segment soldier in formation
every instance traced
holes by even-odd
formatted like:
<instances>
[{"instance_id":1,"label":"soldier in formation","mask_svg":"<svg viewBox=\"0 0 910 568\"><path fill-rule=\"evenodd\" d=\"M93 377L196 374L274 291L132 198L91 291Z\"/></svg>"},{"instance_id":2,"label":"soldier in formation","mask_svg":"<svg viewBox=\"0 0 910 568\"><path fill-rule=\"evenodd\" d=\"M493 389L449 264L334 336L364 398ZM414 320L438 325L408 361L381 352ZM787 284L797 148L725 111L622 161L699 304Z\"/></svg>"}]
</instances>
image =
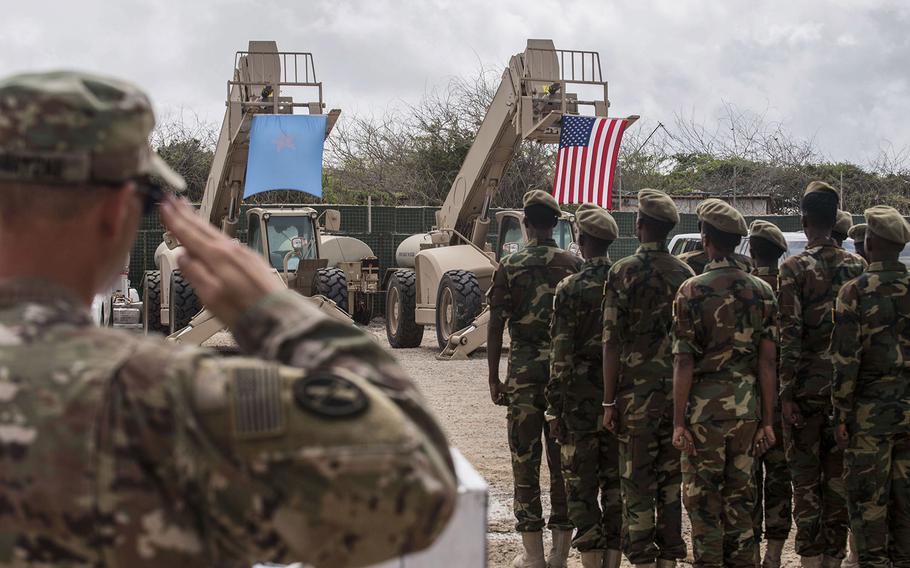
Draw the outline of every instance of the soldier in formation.
<instances>
[{"instance_id":1,"label":"soldier in formation","mask_svg":"<svg viewBox=\"0 0 910 568\"><path fill-rule=\"evenodd\" d=\"M516 529L522 536L523 551L512 563L517 568L559 568L565 565L570 546L573 526L568 517L565 486L560 467L560 449L544 417L547 407L545 390L549 381L550 329L556 285L563 279L579 271L582 262L576 256L559 248L551 235L562 212L554 197L543 190L532 190L524 195L524 222L529 241L524 249L503 258L493 277L493 282L487 296L490 313L487 343L490 393L494 404L507 406L508 439L512 460ZM545 448L550 476L551 514L548 525L552 532L553 546L548 559L544 559L542 532L544 522L540 493L540 466ZM511 339L507 380L504 384L498 376L504 329L507 323Z\"/></svg>"},{"instance_id":2,"label":"soldier in formation","mask_svg":"<svg viewBox=\"0 0 910 568\"><path fill-rule=\"evenodd\" d=\"M710 260L704 273L683 283L674 301L674 445L683 452L682 464L684 501L691 520L695 567L755 567L757 551L753 527L755 492L754 459L769 449L776 441L772 424L775 404L777 324L775 318L777 307L773 292L765 282L745 271L749 268L732 257L735 248L748 232L744 219L730 204L714 199L699 209L704 246Z\"/></svg>"},{"instance_id":3,"label":"soldier in formation","mask_svg":"<svg viewBox=\"0 0 910 568\"><path fill-rule=\"evenodd\" d=\"M678 255L678 258L687 264L697 276L704 272L706 266L710 260L707 253L704 249L703 244L699 242L697 249ZM750 257L736 252L731 256L739 262L750 268L752 261ZM701 202L696 208L696 215L705 204L711 199ZM701 232L701 223L699 220L698 228Z\"/></svg>"},{"instance_id":4,"label":"soldier in formation","mask_svg":"<svg viewBox=\"0 0 910 568\"><path fill-rule=\"evenodd\" d=\"M900 252L910 239L910 225L891 207L877 206L864 211L867 222L865 237L866 250L870 263L865 273L842 285L837 296L831 349L834 365L833 399L837 442L844 452L847 504L860 567L910 566L910 390L910 282L907 268L899 259Z\"/></svg>"},{"instance_id":5,"label":"soldier in formation","mask_svg":"<svg viewBox=\"0 0 910 568\"><path fill-rule=\"evenodd\" d=\"M762 568L780 568L783 545L788 538L792 522L791 483L785 452L781 443L777 443L756 461L756 499L754 511L755 540L759 546L764 535L767 540L766 552L762 562ZM766 220L754 220L750 227L749 236L749 250L754 264L752 274L767 283L776 296L778 286L779 260L787 249L786 239L778 227ZM783 440L782 425L779 405L776 406L773 422L775 438L778 442Z\"/></svg>"},{"instance_id":6,"label":"soldier in formation","mask_svg":"<svg viewBox=\"0 0 910 568\"><path fill-rule=\"evenodd\" d=\"M839 247L843 247L843 243L848 237L849 230L853 226L852 215L848 212L842 210L838 210L835 224L831 232L831 237Z\"/></svg>"},{"instance_id":7,"label":"soldier in formation","mask_svg":"<svg viewBox=\"0 0 910 568\"><path fill-rule=\"evenodd\" d=\"M618 225L607 211L593 204L584 204L575 212L579 233L578 246L585 261L579 272L564 279L557 285L551 329L550 381L547 390L547 419L560 444L562 469L566 485L569 517L576 530L572 545L580 552L583 568L619 568L621 559L620 544L622 513L617 442L602 426L603 377L601 335L603 290L611 264L608 254L609 245L618 237Z\"/></svg>"},{"instance_id":8,"label":"soldier in formation","mask_svg":"<svg viewBox=\"0 0 910 568\"><path fill-rule=\"evenodd\" d=\"M853 239L856 253L868 262L868 258L865 252L865 241L867 225L864 222L851 227L848 233L849 238Z\"/></svg>"},{"instance_id":9,"label":"soldier in formation","mask_svg":"<svg viewBox=\"0 0 910 568\"><path fill-rule=\"evenodd\" d=\"M619 439L623 514L622 549L629 561L636 566L665 568L675 566L677 560L686 557L686 547L682 537L680 491L681 479L679 450L672 446L672 359L670 334L673 299L683 282L695 274L685 263L669 254L666 241L669 234L679 221L679 214L671 198L658 190L644 189L638 193L638 212L635 229L640 245L635 254L616 263L609 273L603 297L603 386L604 426Z\"/></svg>"},{"instance_id":10,"label":"soldier in formation","mask_svg":"<svg viewBox=\"0 0 910 568\"><path fill-rule=\"evenodd\" d=\"M76 72L16 75L0 81L0 489L0 566L249 566L260 561L301 562L320 567L363 566L426 547L444 527L454 508L456 482L446 440L416 389L398 365L362 331L335 321L283 287L260 258L197 217L189 205L164 194L163 185L180 190L185 183L150 149L147 141L154 124L151 103L139 89L122 81ZM245 356L228 358L148 337L93 326L87 310L95 294L120 272L143 217L159 205L166 226L185 248L179 265L203 301L233 332Z\"/></svg>"},{"instance_id":11,"label":"soldier in formation","mask_svg":"<svg viewBox=\"0 0 910 568\"><path fill-rule=\"evenodd\" d=\"M793 487L797 553L801 556L803 567L838 567L845 554L848 521L843 473L843 453L837 446L831 421L831 388L833 369L829 349L833 326L832 313L836 295L844 283L860 275L866 267L862 258L837 246L830 235L837 218L839 195L833 187L823 182L812 182L807 187L801 202L803 228L810 242L801 254L787 258L781 266L779 292L781 338L780 357L780 390L787 458Z\"/></svg>"}]
</instances>

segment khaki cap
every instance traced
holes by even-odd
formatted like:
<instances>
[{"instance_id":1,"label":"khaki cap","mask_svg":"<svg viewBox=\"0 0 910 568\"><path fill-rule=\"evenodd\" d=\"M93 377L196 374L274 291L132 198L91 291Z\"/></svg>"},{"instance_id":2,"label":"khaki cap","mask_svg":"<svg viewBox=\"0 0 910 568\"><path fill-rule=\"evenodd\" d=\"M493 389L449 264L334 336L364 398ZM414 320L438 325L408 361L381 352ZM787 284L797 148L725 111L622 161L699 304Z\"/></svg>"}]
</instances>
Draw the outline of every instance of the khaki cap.
<instances>
[{"instance_id":1,"label":"khaki cap","mask_svg":"<svg viewBox=\"0 0 910 568\"><path fill-rule=\"evenodd\" d=\"M861 223L852 226L848 232L848 237L859 243L864 242L866 234L867 228L867 224Z\"/></svg>"},{"instance_id":2,"label":"khaki cap","mask_svg":"<svg viewBox=\"0 0 910 568\"><path fill-rule=\"evenodd\" d=\"M697 211L698 219L703 222L711 225L720 231L741 236L741 237L748 236L748 229L746 225L745 220L739 211L727 203L719 199L713 198L704 201L698 206Z\"/></svg>"},{"instance_id":3,"label":"khaki cap","mask_svg":"<svg viewBox=\"0 0 910 568\"><path fill-rule=\"evenodd\" d=\"M761 238L770 242L782 250L786 251L788 247L786 240L781 230L775 225L768 221L759 219L752 222L749 228L749 237Z\"/></svg>"},{"instance_id":4,"label":"khaki cap","mask_svg":"<svg viewBox=\"0 0 910 568\"><path fill-rule=\"evenodd\" d=\"M639 191L638 196L638 207L640 212L649 217L657 220L671 223L675 225L679 223L679 214L676 206L672 199L665 193L655 189L646 188Z\"/></svg>"},{"instance_id":5,"label":"khaki cap","mask_svg":"<svg viewBox=\"0 0 910 568\"><path fill-rule=\"evenodd\" d=\"M895 243L904 244L910 241L910 226L897 210L892 207L886 206L875 206L866 210L864 214L867 221L867 231L879 237Z\"/></svg>"},{"instance_id":6,"label":"khaki cap","mask_svg":"<svg viewBox=\"0 0 910 568\"><path fill-rule=\"evenodd\" d=\"M594 204L586 203L579 207L575 215L579 230L584 233L599 239L610 241L616 240L619 235L619 229L617 224L613 217L604 209Z\"/></svg>"},{"instance_id":7,"label":"khaki cap","mask_svg":"<svg viewBox=\"0 0 910 568\"><path fill-rule=\"evenodd\" d=\"M843 235L847 235L853 224L852 215L848 212L842 210L838 210L835 224L832 230Z\"/></svg>"},{"instance_id":8,"label":"khaki cap","mask_svg":"<svg viewBox=\"0 0 910 568\"><path fill-rule=\"evenodd\" d=\"M811 193L822 191L828 191L834 194L838 199L838 203L840 200L840 194L838 190L829 184L825 182L821 181L811 181L807 186L804 192L804 195L807 195Z\"/></svg>"},{"instance_id":9,"label":"khaki cap","mask_svg":"<svg viewBox=\"0 0 910 568\"><path fill-rule=\"evenodd\" d=\"M548 192L538 189L534 189L525 193L523 197L523 207L526 208L532 205L544 205L551 209L557 216L562 215L562 211L556 199Z\"/></svg>"},{"instance_id":10,"label":"khaki cap","mask_svg":"<svg viewBox=\"0 0 910 568\"><path fill-rule=\"evenodd\" d=\"M106 183L116 184L135 178L154 176L178 191L185 188L185 181L150 149L148 138L156 122L149 99L139 88L119 80L73 71L17 74L0 80L0 180L53 184Z\"/></svg>"}]
</instances>

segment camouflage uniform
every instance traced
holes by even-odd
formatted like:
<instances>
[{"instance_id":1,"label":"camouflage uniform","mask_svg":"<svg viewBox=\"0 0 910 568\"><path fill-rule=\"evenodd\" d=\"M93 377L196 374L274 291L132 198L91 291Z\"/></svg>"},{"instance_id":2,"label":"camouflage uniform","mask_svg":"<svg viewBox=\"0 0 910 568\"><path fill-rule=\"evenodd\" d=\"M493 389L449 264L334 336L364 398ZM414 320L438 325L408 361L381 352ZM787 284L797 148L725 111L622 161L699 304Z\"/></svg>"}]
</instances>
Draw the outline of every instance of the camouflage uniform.
<instances>
[{"instance_id":1,"label":"camouflage uniform","mask_svg":"<svg viewBox=\"0 0 910 568\"><path fill-rule=\"evenodd\" d=\"M491 321L508 322L510 337L509 369L506 385L508 396L508 433L514 480L514 510L517 521L516 530L520 532L540 531L544 524L540 493L539 474L544 445L540 440L544 435L550 479L551 514L548 527L554 530L572 530L572 525L568 518L564 480L560 468L559 446L550 434L544 415L547 407L545 389L549 379L550 323L556 286L562 279L578 271L582 262L579 258L560 249L552 239L538 241L531 239L525 249L504 257L494 275L488 298Z\"/></svg>"},{"instance_id":2,"label":"camouflage uniform","mask_svg":"<svg viewBox=\"0 0 910 568\"><path fill-rule=\"evenodd\" d=\"M850 444L844 455L850 519L862 566L897 566L910 566L910 388L910 292L910 276L905 265L898 261L871 263L865 273L843 285L837 297L834 328L831 345L834 368L833 400L837 422L848 426Z\"/></svg>"},{"instance_id":3,"label":"camouflage uniform","mask_svg":"<svg viewBox=\"0 0 910 568\"><path fill-rule=\"evenodd\" d=\"M680 260L687 264L697 276L704 272L705 268L709 261L707 254L703 249L699 249L680 254L676 257ZM734 253L733 258L748 268L752 269L752 258L738 253Z\"/></svg>"},{"instance_id":4,"label":"camouflage uniform","mask_svg":"<svg viewBox=\"0 0 910 568\"><path fill-rule=\"evenodd\" d=\"M10 280L0 283L0 489L0 566L48 565L99 566L248 566L257 561L301 561L318 566L345 566L371 563L429 545L454 509L455 481L444 437L415 390L392 359L361 332L321 314L290 290L269 296L238 322L236 338L244 352L265 358L221 358L208 351L94 326L80 302L67 290L45 281Z\"/></svg>"},{"instance_id":5,"label":"camouflage uniform","mask_svg":"<svg viewBox=\"0 0 910 568\"><path fill-rule=\"evenodd\" d=\"M802 253L788 258L781 264L779 296L781 338L779 359L780 397L782 403L791 400L798 404L805 423L801 428L794 428L784 421L786 451L793 487L797 554L809 557L823 555L841 559L845 553L848 522L843 477L843 453L836 447L831 420L831 386L833 367L828 351L833 324L832 313L837 292L844 283L862 273L866 264L860 257L840 248L830 239L811 241Z\"/></svg>"},{"instance_id":6,"label":"camouflage uniform","mask_svg":"<svg viewBox=\"0 0 910 568\"><path fill-rule=\"evenodd\" d=\"M777 443L756 461L756 503L754 513L754 522L757 542L761 541L763 534L770 540L784 540L788 538L792 522L792 493L789 470L786 459L786 454L783 443L783 424L778 403L777 412L773 424ZM775 267L756 267L752 269L752 274L767 283L776 294L778 287L779 268Z\"/></svg>"},{"instance_id":7,"label":"camouflage uniform","mask_svg":"<svg viewBox=\"0 0 910 568\"><path fill-rule=\"evenodd\" d=\"M755 500L754 459L752 441L759 423L758 368L758 346L763 339L777 340L776 305L773 292L767 284L744 271L746 267L731 258L708 263L704 274L688 280L681 287L674 303L674 354L689 353L694 356L693 382L688 405L688 423L695 442L695 454L682 456L684 502L692 523L695 566L754 566L756 548L752 516Z\"/></svg>"},{"instance_id":8,"label":"camouflage uniform","mask_svg":"<svg viewBox=\"0 0 910 568\"><path fill-rule=\"evenodd\" d=\"M603 324L603 341L617 341L620 349L620 367L617 385L617 417L623 505L623 551L632 564L651 564L658 558L671 560L686 557L686 546L681 536L680 469L680 453L672 444L672 342L670 334L673 300L682 283L694 275L687 265L668 253L666 247L659 243L642 243L635 255L619 260L610 271L604 297Z\"/></svg>"},{"instance_id":9,"label":"camouflage uniform","mask_svg":"<svg viewBox=\"0 0 910 568\"><path fill-rule=\"evenodd\" d=\"M566 429L566 439L560 443L563 476L566 484L569 517L577 530L572 544L578 551L612 549L618 550L621 525L618 452L615 439L602 429L602 413L603 385L601 337L601 307L603 287L611 264L608 256L585 260L580 272L564 279L557 285L551 331L550 379L546 392L548 406L547 415L560 420Z\"/></svg>"}]
</instances>

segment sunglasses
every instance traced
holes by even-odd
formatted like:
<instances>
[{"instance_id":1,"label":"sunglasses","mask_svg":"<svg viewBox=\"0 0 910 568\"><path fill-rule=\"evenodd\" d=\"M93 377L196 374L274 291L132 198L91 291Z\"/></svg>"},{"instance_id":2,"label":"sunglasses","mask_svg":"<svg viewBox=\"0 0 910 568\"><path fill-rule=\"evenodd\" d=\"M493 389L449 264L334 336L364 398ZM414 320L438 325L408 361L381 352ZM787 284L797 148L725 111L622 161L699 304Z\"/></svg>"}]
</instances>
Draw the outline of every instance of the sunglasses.
<instances>
[{"instance_id":1,"label":"sunglasses","mask_svg":"<svg viewBox=\"0 0 910 568\"><path fill-rule=\"evenodd\" d=\"M142 210L144 217L152 214L158 207L165 196L165 191L161 186L148 179L134 179L136 186L136 193L142 201Z\"/></svg>"}]
</instances>

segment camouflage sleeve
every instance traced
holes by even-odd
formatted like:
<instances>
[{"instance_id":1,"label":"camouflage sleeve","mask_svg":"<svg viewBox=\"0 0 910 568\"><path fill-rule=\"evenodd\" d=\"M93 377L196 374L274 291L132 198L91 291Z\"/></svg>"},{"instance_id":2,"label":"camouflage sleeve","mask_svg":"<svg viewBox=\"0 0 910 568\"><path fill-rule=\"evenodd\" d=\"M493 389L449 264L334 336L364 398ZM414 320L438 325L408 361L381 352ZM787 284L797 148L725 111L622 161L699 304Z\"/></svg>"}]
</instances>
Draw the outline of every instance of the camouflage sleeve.
<instances>
[{"instance_id":1,"label":"camouflage sleeve","mask_svg":"<svg viewBox=\"0 0 910 568\"><path fill-rule=\"evenodd\" d=\"M128 414L141 434L150 463L163 463L160 480L170 493L191 499L203 519L208 547L249 565L258 561L301 562L319 567L373 564L430 545L452 515L456 493L456 481L445 438L419 394L390 357L361 330L325 316L291 290L271 296L244 317L236 337L243 350L261 357L219 358L194 349L173 355L163 403L135 386L142 383L143 368L156 368L138 358L126 372L125 394L132 406ZM172 430L167 437L150 435L147 417L153 415Z\"/></svg>"},{"instance_id":2,"label":"camouflage sleeve","mask_svg":"<svg viewBox=\"0 0 910 568\"><path fill-rule=\"evenodd\" d=\"M778 297L779 307L780 344L779 367L780 397L782 401L792 400L795 386L796 373L800 359L802 338L802 311L800 295L800 286L795 272L789 267L788 263L784 263L780 268Z\"/></svg>"},{"instance_id":3,"label":"camouflage sleeve","mask_svg":"<svg viewBox=\"0 0 910 568\"><path fill-rule=\"evenodd\" d=\"M563 416L563 391L574 369L573 355L574 351L577 317L572 295L566 287L566 279L557 284L551 323L550 377L546 389L547 409L546 414L558 418Z\"/></svg>"},{"instance_id":4,"label":"camouflage sleeve","mask_svg":"<svg viewBox=\"0 0 910 568\"><path fill-rule=\"evenodd\" d=\"M490 317L491 321L497 321L503 325L508 321L511 316L511 296L507 277L504 269L500 266L494 273L491 286L487 294Z\"/></svg>"},{"instance_id":5,"label":"camouflage sleeve","mask_svg":"<svg viewBox=\"0 0 910 568\"><path fill-rule=\"evenodd\" d=\"M763 302L763 315L762 328L758 339L763 340L767 339L779 345L779 323L778 319L779 309L776 298L770 286L764 285L766 293Z\"/></svg>"},{"instance_id":6,"label":"camouflage sleeve","mask_svg":"<svg viewBox=\"0 0 910 568\"><path fill-rule=\"evenodd\" d=\"M673 305L673 322L672 326L673 348L672 350L674 354L682 354L686 353L697 354L702 352L701 346L698 344L695 319L692 315L687 293L688 287L684 284L678 292Z\"/></svg>"},{"instance_id":7,"label":"camouflage sleeve","mask_svg":"<svg viewBox=\"0 0 910 568\"><path fill-rule=\"evenodd\" d=\"M618 273L615 269L611 269L609 273L604 287L603 310L603 334L602 341L605 343L618 341L622 329L625 324L626 318L625 306L627 305L619 288L619 281L620 277Z\"/></svg>"},{"instance_id":8,"label":"camouflage sleeve","mask_svg":"<svg viewBox=\"0 0 910 568\"><path fill-rule=\"evenodd\" d=\"M836 301L834 316L835 324L831 339L830 351L832 355L834 366L834 375L832 389L832 395L836 424L844 424L853 410L857 376L860 368L862 343L860 314L858 309L859 299L856 286L848 284L841 288Z\"/></svg>"}]
</instances>

